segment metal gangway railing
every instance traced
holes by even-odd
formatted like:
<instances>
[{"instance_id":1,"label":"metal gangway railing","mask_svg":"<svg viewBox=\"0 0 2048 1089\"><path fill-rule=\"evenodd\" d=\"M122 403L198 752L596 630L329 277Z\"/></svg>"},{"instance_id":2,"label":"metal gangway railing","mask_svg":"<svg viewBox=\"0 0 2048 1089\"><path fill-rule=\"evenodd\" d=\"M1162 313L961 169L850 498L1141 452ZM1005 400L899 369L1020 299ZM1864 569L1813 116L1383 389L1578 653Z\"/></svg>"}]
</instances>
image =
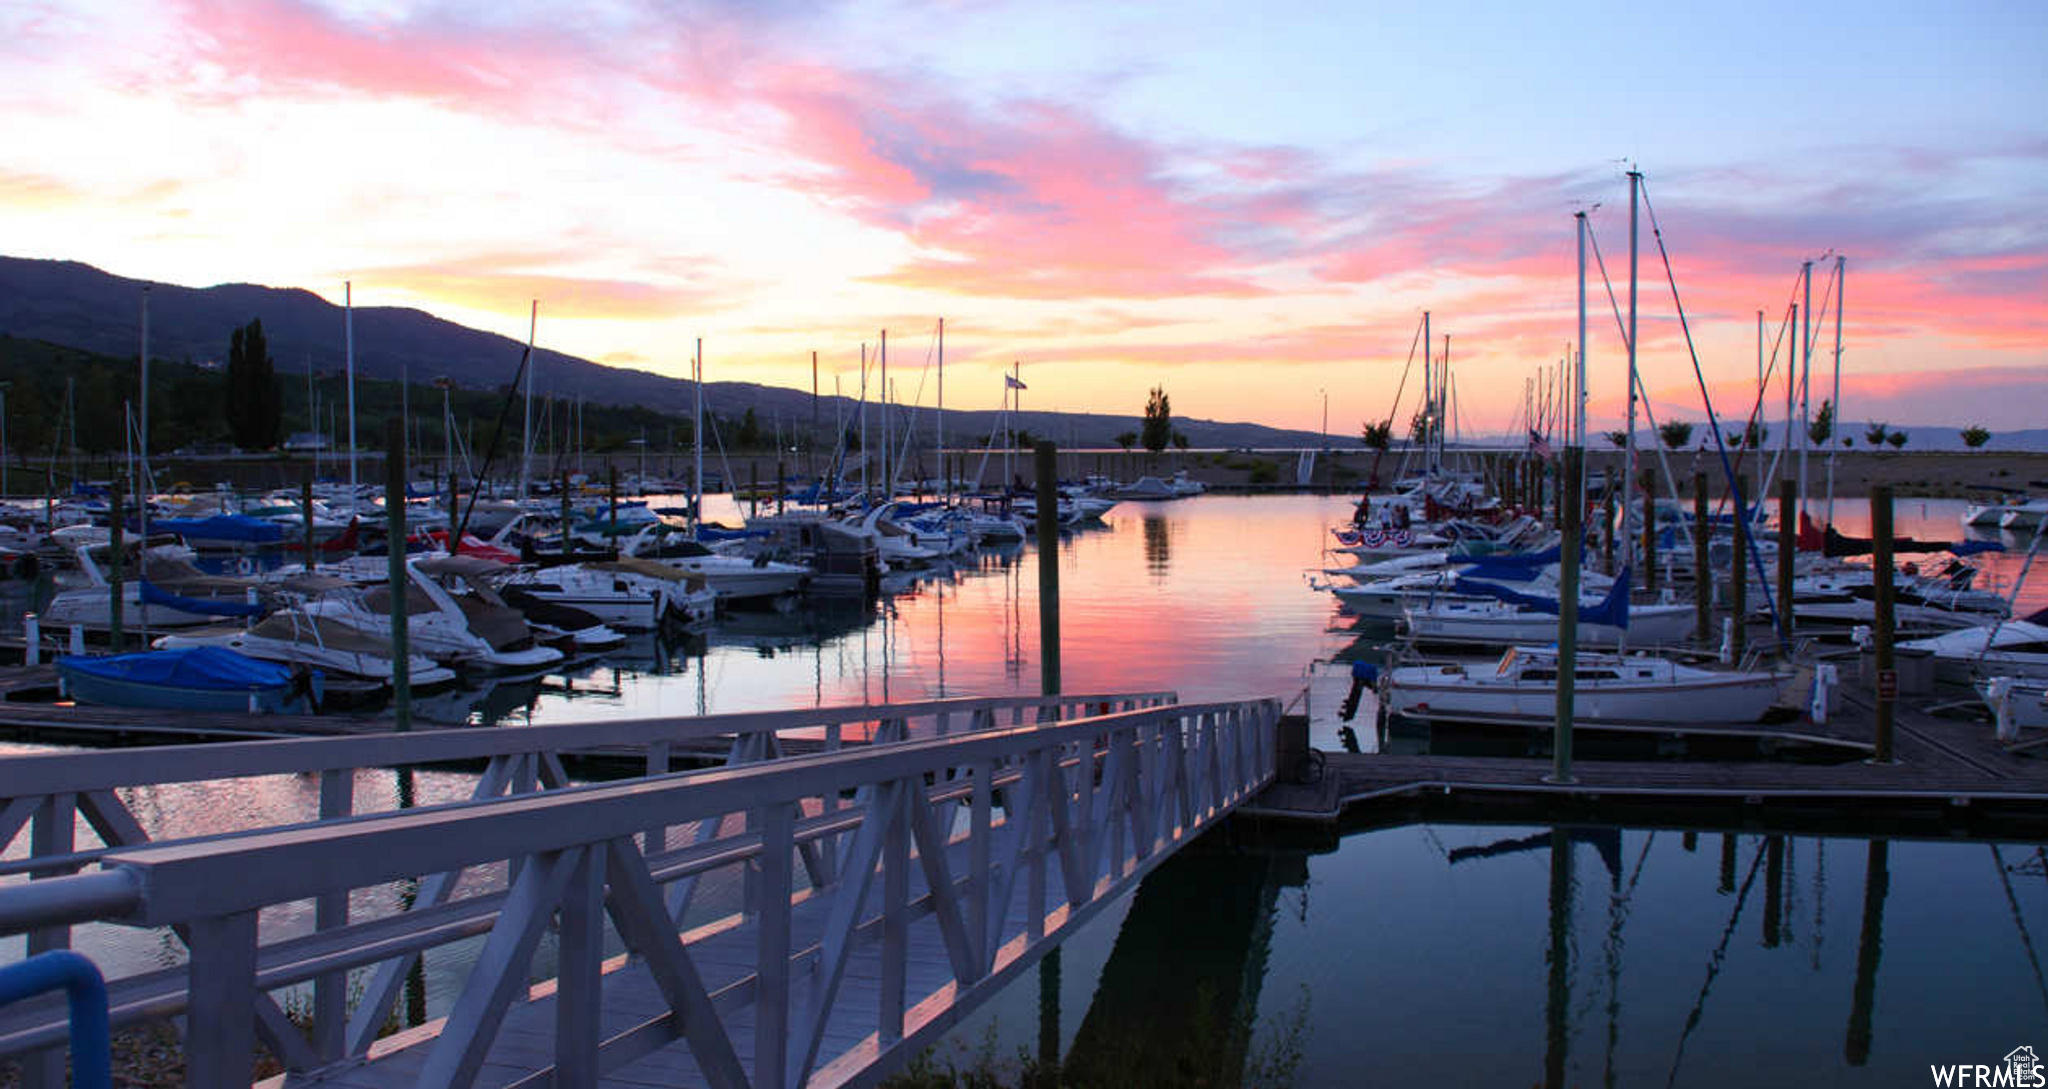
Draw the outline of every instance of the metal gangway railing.
<instances>
[{"instance_id":1,"label":"metal gangway railing","mask_svg":"<svg viewBox=\"0 0 2048 1089\"><path fill-rule=\"evenodd\" d=\"M73 945L72 923L97 917L94 912L46 911L39 905L63 899L48 882L102 863L112 853L162 842L197 843L267 828L361 818L368 775L382 769L451 765L475 770L469 803L572 786L568 763L593 754L660 776L681 753L721 753L729 766L775 759L792 750L825 753L1167 705L1175 696L1157 692L965 699L488 729L449 729L349 737L203 744L16 756L0 762L0 845L11 849L0 867L0 913L14 921L9 933L26 931L29 955ZM418 956L416 948L381 960L354 981L333 972L315 976L297 1021L268 996L253 1000L255 1033L288 1070L310 1071L365 1054L387 1022ZM305 777L289 794L301 808L253 815L206 812L204 827L158 827L155 841L130 805L165 784L231 784L264 776ZM48 1003L0 1010L0 1055L22 1056L26 1085L63 1085L64 1010ZM115 1027L180 1013L192 1004L183 966L111 980L112 1016ZM423 879L406 897L403 909L452 934L487 930L495 906L478 900L455 912L447 906L457 890L455 875ZM347 890L335 889L312 899L310 928L314 937L358 923ZM805 860L827 879L838 859L810 849ZM690 882L671 887L674 918L683 918ZM698 840L714 838L709 824L688 831ZM378 796L369 804L404 805L402 797ZM821 809L844 806L837 797L821 801ZM27 830L26 857L17 842Z\"/></svg>"},{"instance_id":2,"label":"metal gangway railing","mask_svg":"<svg viewBox=\"0 0 2048 1089\"><path fill-rule=\"evenodd\" d=\"M258 1039L305 1085L342 1070L348 1084L470 1085L487 1063L497 1084L507 1063L528 1065L517 1085L592 1085L617 1066L667 1062L656 1077L682 1085L837 1085L910 1054L1164 857L1271 779L1278 703L1158 705L1054 722L1055 716L1158 699L1072 696L924 710L924 730L870 708L827 708L826 718L889 724L872 742L712 770L497 798L516 766L478 801L96 853L97 870L0 890L0 928L9 933L96 919L175 930L191 952L187 965L115 982L115 1022L186 1014L186 1076L192 1085L246 1085ZM476 955L444 1018L380 1041L398 987L421 955L466 946ZM60 1017L32 1011L0 1017L0 1051L61 1043ZM409 911L350 918L349 900L396 881L415 889ZM306 933L259 933L258 918L312 903L317 920ZM551 925L558 925L553 982L528 988L531 959ZM776 734L767 715L749 732L718 716L734 743L764 757ZM275 998L313 992L311 1020L294 1023ZM235 745L247 749L390 741L382 738ZM712 721L673 721L669 741ZM938 729L934 713L963 718L960 729ZM543 761L537 780L566 781Z\"/></svg>"}]
</instances>

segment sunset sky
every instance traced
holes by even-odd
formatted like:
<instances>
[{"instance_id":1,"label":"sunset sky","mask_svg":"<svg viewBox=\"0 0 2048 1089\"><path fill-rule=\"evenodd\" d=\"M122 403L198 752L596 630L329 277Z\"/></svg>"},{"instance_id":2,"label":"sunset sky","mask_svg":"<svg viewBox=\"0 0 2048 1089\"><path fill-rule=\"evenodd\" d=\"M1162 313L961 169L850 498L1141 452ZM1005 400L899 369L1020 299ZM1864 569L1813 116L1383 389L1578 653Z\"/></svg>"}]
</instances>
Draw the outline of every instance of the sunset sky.
<instances>
[{"instance_id":1,"label":"sunset sky","mask_svg":"<svg viewBox=\"0 0 2048 1089\"><path fill-rule=\"evenodd\" d=\"M1178 415L1306 428L1349 434L1389 411L1423 309L1450 341L1465 428L1504 430L1530 377L1575 337L1573 209L1587 205L1617 295L1626 306L1628 207L1625 159L1641 164L1714 396L1726 416L1754 397L1757 310L1780 321L1802 259L1847 254L1843 418L1925 424L2048 425L2048 3L1661 4L1078 4L538 3L16 0L0 7L0 253L81 260L118 274L193 285L238 281L310 288L339 303L347 279L359 305L406 305L521 338L535 297L544 347L682 376L693 337L706 338L708 378L808 387L810 350L852 390L862 343L888 327L899 399L913 399L937 318L946 318L947 407L994 407L1009 362L1022 361L1030 408L1139 413L1149 386L1165 385ZM1662 416L1703 415L1663 268L1644 220L1642 367ZM1594 280L1588 358L1595 424L1618 416L1626 357L1605 292ZM1816 363L1833 360L1832 302Z\"/></svg>"}]
</instances>

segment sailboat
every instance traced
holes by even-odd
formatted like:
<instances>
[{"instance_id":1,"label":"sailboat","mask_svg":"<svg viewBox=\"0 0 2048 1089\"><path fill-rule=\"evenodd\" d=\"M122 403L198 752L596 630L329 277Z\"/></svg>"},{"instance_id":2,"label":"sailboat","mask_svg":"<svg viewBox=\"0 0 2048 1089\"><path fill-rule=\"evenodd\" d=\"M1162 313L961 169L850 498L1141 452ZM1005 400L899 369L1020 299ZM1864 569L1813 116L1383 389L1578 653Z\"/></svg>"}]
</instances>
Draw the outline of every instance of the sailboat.
<instances>
[{"instance_id":1,"label":"sailboat","mask_svg":"<svg viewBox=\"0 0 2048 1089\"><path fill-rule=\"evenodd\" d=\"M1644 654L1579 653L1573 667L1575 722L1668 725L1753 722L1763 717L1778 700L1785 676L1765 671L1725 672L1681 665ZM1492 669L1455 664L1400 667L1388 671L1383 680L1381 698L1390 715L1417 720L1542 725L1554 723L1561 665L1556 647L1518 646L1510 648Z\"/></svg>"}]
</instances>

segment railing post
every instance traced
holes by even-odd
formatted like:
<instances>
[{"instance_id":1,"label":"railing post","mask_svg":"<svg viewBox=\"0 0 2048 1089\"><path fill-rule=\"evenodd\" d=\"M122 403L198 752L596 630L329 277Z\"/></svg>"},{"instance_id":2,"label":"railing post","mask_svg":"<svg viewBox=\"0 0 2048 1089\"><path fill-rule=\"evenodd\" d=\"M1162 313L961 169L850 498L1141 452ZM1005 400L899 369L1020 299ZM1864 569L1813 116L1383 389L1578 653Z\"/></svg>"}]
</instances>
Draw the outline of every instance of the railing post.
<instances>
[{"instance_id":1,"label":"railing post","mask_svg":"<svg viewBox=\"0 0 2048 1089\"><path fill-rule=\"evenodd\" d=\"M790 991L792 861L794 821L791 805L779 801L760 808L759 822L762 834L760 898L757 933L754 1084L765 1089L782 1089L789 1081L787 1067ZM571 1080L570 1085L590 1084Z\"/></svg>"},{"instance_id":2,"label":"railing post","mask_svg":"<svg viewBox=\"0 0 2048 1089\"><path fill-rule=\"evenodd\" d=\"M190 949L188 984L190 1017L186 1042L186 1084L193 1086L242 1086L250 1083L253 1063L257 918L252 910L194 921L189 926L187 939Z\"/></svg>"},{"instance_id":3,"label":"railing post","mask_svg":"<svg viewBox=\"0 0 2048 1089\"><path fill-rule=\"evenodd\" d=\"M344 1057L347 1021L347 972L336 972L320 976L314 982L314 1018L310 1042L315 1052L323 1061L332 1062ZM353 799L353 773L346 770L328 770L321 773L320 792L320 819L327 822L351 815ZM347 926L349 914L348 890L340 889L320 895L315 901L315 929L320 932Z\"/></svg>"},{"instance_id":4,"label":"railing post","mask_svg":"<svg viewBox=\"0 0 2048 1089\"><path fill-rule=\"evenodd\" d=\"M598 844L583 850L569 874L560 909L558 972L555 1010L556 1048L554 1084L566 1086L595 1085L599 1076L600 1012L602 1005L602 963L604 959L604 902L606 850Z\"/></svg>"},{"instance_id":5,"label":"railing post","mask_svg":"<svg viewBox=\"0 0 2048 1089\"><path fill-rule=\"evenodd\" d=\"M893 793L888 813L871 811L867 819L886 821L882 850L883 886L878 1034L885 1048L902 1039L906 1002L908 943L908 900L910 869L910 831L907 812L913 791L922 792L921 776L903 780L901 788Z\"/></svg>"},{"instance_id":6,"label":"railing post","mask_svg":"<svg viewBox=\"0 0 2048 1089\"><path fill-rule=\"evenodd\" d=\"M37 857L71 853L75 848L76 794L63 793L46 796L38 807L31 826L31 853ZM65 1084L65 1054L61 1048L47 1048L22 1057L23 1084L31 1089L61 1089ZM26 951L29 956L71 947L71 929L68 924L31 931L27 936ZM62 870L31 871L31 880L65 876Z\"/></svg>"}]
</instances>

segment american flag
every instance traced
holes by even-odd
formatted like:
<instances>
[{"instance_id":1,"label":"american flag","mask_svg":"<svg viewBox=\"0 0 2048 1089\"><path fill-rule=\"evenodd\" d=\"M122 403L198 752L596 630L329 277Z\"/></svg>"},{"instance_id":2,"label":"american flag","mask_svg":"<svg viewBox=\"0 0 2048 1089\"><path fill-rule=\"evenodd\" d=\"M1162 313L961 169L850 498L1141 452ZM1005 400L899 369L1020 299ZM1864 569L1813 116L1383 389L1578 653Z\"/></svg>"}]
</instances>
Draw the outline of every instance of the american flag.
<instances>
[{"instance_id":1,"label":"american flag","mask_svg":"<svg viewBox=\"0 0 2048 1089\"><path fill-rule=\"evenodd\" d=\"M1528 445L1530 451L1540 458L1546 459L1551 457L1553 453L1552 449L1539 432L1533 428L1528 431L1529 440Z\"/></svg>"}]
</instances>

